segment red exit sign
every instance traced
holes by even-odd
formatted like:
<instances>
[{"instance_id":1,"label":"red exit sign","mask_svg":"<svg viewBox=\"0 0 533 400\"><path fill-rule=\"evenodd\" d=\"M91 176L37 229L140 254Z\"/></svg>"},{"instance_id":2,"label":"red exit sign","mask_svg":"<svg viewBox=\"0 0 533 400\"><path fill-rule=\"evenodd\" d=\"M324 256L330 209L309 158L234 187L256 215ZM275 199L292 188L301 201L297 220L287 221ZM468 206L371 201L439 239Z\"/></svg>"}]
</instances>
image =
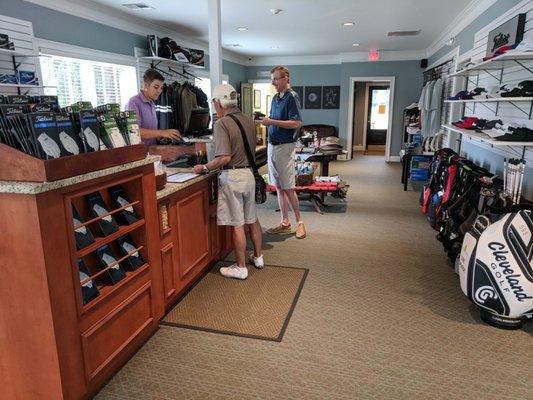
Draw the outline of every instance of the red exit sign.
<instances>
[{"instance_id":1,"label":"red exit sign","mask_svg":"<svg viewBox=\"0 0 533 400\"><path fill-rule=\"evenodd\" d=\"M379 60L380 56L379 51L369 51L368 54L368 60L371 61L375 61Z\"/></svg>"}]
</instances>

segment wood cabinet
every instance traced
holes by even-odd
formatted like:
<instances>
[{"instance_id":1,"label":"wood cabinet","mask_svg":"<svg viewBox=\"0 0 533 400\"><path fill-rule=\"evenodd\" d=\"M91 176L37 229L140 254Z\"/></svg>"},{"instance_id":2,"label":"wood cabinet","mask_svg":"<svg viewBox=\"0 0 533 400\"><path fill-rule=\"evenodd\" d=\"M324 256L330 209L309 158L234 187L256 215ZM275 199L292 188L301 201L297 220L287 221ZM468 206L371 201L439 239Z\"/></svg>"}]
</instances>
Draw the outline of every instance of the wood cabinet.
<instances>
[{"instance_id":1,"label":"wood cabinet","mask_svg":"<svg viewBox=\"0 0 533 400\"><path fill-rule=\"evenodd\" d=\"M229 252L232 243L228 239L228 228L217 226L216 218L217 196L217 176L215 175L176 192L159 201L160 235L161 235L160 252L163 283L165 296L164 301L167 309L174 304L179 297L215 262L226 256Z\"/></svg>"},{"instance_id":2,"label":"wood cabinet","mask_svg":"<svg viewBox=\"0 0 533 400\"><path fill-rule=\"evenodd\" d=\"M157 218L153 164L146 164L123 171L33 194L0 193L0 229L2 236L0 243L0 264L3 268L0 283L0 303L2 314L0 341L0 373L3 378L3 397L11 399L89 399L134 353L157 330L157 322L163 314L162 283L159 277L159 236ZM104 216L97 218L90 214L85 196L90 193L99 193L108 207L109 214L117 218L121 208L110 198L109 189L118 185L124 189L139 219L133 224L120 223L118 231L106 236L98 230L98 223ZM123 234L129 234L135 244L134 250L143 256L144 264L140 268L129 270L123 264L125 258L120 256L117 240ZM104 245L111 247L117 260L125 275L114 284L107 278L106 266L94 253ZM94 234L94 242L81 249L77 248L74 229L88 228ZM98 289L98 295L91 300L83 299L82 284L90 281ZM85 223L73 226L73 204ZM81 278L78 260L84 260L87 267L86 278Z\"/></svg>"}]
</instances>

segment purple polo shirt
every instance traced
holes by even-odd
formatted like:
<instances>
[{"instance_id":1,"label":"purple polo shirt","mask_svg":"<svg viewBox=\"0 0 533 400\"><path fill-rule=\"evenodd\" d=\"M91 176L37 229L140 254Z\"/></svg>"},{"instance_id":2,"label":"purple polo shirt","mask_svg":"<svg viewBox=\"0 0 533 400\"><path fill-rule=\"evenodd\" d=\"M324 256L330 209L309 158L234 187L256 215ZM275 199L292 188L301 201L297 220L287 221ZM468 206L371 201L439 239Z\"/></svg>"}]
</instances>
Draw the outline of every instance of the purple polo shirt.
<instances>
[{"instance_id":1,"label":"purple polo shirt","mask_svg":"<svg viewBox=\"0 0 533 400\"><path fill-rule=\"evenodd\" d=\"M158 129L158 123L156 111L154 102L146 98L141 90L137 95L133 96L129 101L126 106L126 110L132 110L136 112L137 117L137 121L140 128L151 129ZM154 145L158 143L154 137L149 139L142 139L142 142L148 145Z\"/></svg>"}]
</instances>

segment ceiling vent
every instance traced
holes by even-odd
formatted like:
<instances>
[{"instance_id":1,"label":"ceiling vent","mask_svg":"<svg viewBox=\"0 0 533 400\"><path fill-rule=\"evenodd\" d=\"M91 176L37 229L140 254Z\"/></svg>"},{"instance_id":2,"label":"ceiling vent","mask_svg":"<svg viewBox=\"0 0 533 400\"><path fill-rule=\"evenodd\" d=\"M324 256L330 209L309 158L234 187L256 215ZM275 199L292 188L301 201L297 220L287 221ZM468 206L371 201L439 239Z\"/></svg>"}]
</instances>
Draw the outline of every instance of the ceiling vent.
<instances>
[{"instance_id":1,"label":"ceiling vent","mask_svg":"<svg viewBox=\"0 0 533 400\"><path fill-rule=\"evenodd\" d=\"M413 31L397 31L389 32L388 31L387 36L391 37L410 36L416 36L420 34L421 30L417 30Z\"/></svg>"},{"instance_id":2,"label":"ceiling vent","mask_svg":"<svg viewBox=\"0 0 533 400\"><path fill-rule=\"evenodd\" d=\"M122 4L122 6L132 10L143 10L154 9L154 7L144 3L128 3L126 4Z\"/></svg>"}]
</instances>

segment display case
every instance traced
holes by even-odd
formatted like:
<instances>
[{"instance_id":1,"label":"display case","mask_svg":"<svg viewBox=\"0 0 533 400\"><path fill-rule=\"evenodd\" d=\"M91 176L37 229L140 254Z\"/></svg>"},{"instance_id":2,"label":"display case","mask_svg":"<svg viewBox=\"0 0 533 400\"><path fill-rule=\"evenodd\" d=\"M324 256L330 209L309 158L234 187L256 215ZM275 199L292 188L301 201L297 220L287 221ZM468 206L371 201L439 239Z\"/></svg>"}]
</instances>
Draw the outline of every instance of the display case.
<instances>
[{"instance_id":1,"label":"display case","mask_svg":"<svg viewBox=\"0 0 533 400\"><path fill-rule=\"evenodd\" d=\"M0 229L3 239L0 245L0 262L4 276L0 282L0 303L2 307L5 340L0 341L5 397L21 399L89 399L134 353L157 330L157 321L163 316L162 286L159 262L159 238L153 156L138 160L136 150L127 159L127 148L100 151L112 159L120 159L126 162L109 168L109 162L86 164L97 153L77 155L78 163L86 165L92 172L49 182L24 182L18 181L0 182ZM103 225L102 221L114 221L115 226Z\"/></svg>"}]
</instances>

